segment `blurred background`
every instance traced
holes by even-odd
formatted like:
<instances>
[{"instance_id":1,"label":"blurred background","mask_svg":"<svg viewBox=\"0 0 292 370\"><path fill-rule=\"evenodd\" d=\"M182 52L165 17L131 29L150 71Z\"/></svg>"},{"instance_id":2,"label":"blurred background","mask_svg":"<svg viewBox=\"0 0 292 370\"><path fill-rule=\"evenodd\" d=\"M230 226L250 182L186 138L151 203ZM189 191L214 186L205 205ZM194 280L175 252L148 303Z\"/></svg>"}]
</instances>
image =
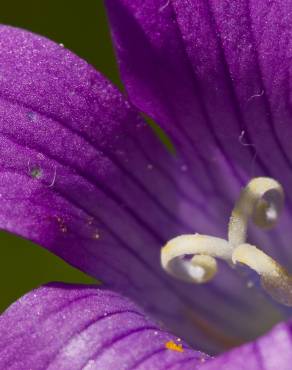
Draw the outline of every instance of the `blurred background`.
<instances>
[{"instance_id":1,"label":"blurred background","mask_svg":"<svg viewBox=\"0 0 292 370\"><path fill-rule=\"evenodd\" d=\"M16 0L8 2L1 2L0 23L7 24L23 28L45 36L65 46L93 65L117 85L121 87L111 42L104 8L102 0L88 0L84 1L74 0L67 0L63 1L57 0L44 1L36 0ZM94 283L94 280L68 265L63 261L40 247L14 236L0 231L1 254L0 263L0 310L2 311L10 304L26 292L42 284L52 281L59 281L79 283Z\"/></svg>"}]
</instances>

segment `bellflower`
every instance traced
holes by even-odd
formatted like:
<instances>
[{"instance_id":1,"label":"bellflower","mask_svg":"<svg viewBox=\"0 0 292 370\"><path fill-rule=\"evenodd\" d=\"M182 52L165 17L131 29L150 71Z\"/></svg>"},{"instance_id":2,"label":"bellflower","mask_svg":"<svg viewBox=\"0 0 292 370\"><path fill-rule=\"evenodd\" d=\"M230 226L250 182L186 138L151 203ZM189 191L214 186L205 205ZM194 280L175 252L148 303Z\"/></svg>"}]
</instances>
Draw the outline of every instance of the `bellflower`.
<instances>
[{"instance_id":1,"label":"bellflower","mask_svg":"<svg viewBox=\"0 0 292 370\"><path fill-rule=\"evenodd\" d=\"M60 45L26 31L6 26L0 26L0 227L41 245L81 270L103 281L102 287L49 284L27 294L11 306L0 318L0 369L198 369L207 370L274 369L289 370L292 362L291 322L284 322L291 314L291 277L282 265L292 270L292 256L290 252L292 200L288 191L292 185L291 118L291 45L292 3L282 0L106 0L113 38L127 95L121 93L91 66ZM142 111L165 129L176 148L176 156L169 153L142 118Z\"/></svg>"}]
</instances>

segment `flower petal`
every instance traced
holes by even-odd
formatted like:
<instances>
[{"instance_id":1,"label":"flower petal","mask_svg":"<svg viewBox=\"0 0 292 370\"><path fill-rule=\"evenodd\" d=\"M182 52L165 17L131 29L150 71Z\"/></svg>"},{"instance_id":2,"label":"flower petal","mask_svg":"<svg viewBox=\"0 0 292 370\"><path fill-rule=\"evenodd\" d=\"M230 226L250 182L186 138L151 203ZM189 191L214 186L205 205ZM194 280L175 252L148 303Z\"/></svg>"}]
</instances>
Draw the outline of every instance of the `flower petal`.
<instances>
[{"instance_id":1,"label":"flower petal","mask_svg":"<svg viewBox=\"0 0 292 370\"><path fill-rule=\"evenodd\" d=\"M206 200L194 187L189 173L181 170L181 163L170 156L136 112L117 90L90 66L64 48L38 36L3 25L0 29L0 170L0 224L2 228L37 242L88 274L102 280L106 285L124 292L139 303L150 313L191 342L214 351L252 337L257 333L247 325L252 316L261 330L274 320L267 302L264 313L257 309L264 300L238 279L230 269L207 288L184 284L168 277L160 267L160 247L170 238L178 234L193 231L220 232L222 217L217 220L212 212L204 206Z\"/></svg>"},{"instance_id":2,"label":"flower petal","mask_svg":"<svg viewBox=\"0 0 292 370\"><path fill-rule=\"evenodd\" d=\"M290 86L291 74L291 50L290 46L292 17L291 4L284 1L232 0L217 1L167 0L106 0L108 11L122 75L131 101L165 128L170 135L193 177L197 189L204 181L202 196L214 209L226 227L231 210L239 193L239 189L249 181L251 177L262 176L274 177L283 185L287 196L285 210L276 231L262 232L252 227L249 241L261 247L288 268L292 269L292 258L287 241L292 239L291 219L292 209L291 185L292 152L290 143L292 138ZM206 234L205 227L195 229ZM197 208L196 212L197 220L201 213ZM212 235L221 236L220 232Z\"/></svg>"},{"instance_id":3,"label":"flower petal","mask_svg":"<svg viewBox=\"0 0 292 370\"><path fill-rule=\"evenodd\" d=\"M291 370L292 352L292 342L291 337L292 323L290 322L279 324L271 331L264 336L252 343L249 343L224 354L213 360L199 367L200 370L216 370L220 369L229 370L275 370L279 369L284 370Z\"/></svg>"},{"instance_id":4,"label":"flower petal","mask_svg":"<svg viewBox=\"0 0 292 370\"><path fill-rule=\"evenodd\" d=\"M137 306L124 297L113 292L88 286L77 286L53 283L40 288L29 293L12 305L0 318L0 369L52 369L72 370L83 369L157 369L175 365L187 361L180 369L194 368L199 363L208 359L203 353L193 350L178 338L155 325ZM171 350L166 347L168 341L182 346L182 351Z\"/></svg>"},{"instance_id":5,"label":"flower petal","mask_svg":"<svg viewBox=\"0 0 292 370\"><path fill-rule=\"evenodd\" d=\"M291 169L292 163L291 140L292 136L290 91L291 53L289 46L292 29L291 4L283 1L234 0L215 1L157 0L107 0L108 11L123 78L131 101L140 109L152 117L168 131L193 175L197 185L205 180L204 189L209 189L209 193L203 194L220 214L225 225L240 188L253 176L270 176L280 181L287 193L287 209L277 233L270 233L268 238L260 232L253 230L253 242L262 245L272 255L288 266L292 266L292 257L285 242L292 237L292 231L289 226L292 212L292 199L289 190L292 185Z\"/></svg>"}]
</instances>

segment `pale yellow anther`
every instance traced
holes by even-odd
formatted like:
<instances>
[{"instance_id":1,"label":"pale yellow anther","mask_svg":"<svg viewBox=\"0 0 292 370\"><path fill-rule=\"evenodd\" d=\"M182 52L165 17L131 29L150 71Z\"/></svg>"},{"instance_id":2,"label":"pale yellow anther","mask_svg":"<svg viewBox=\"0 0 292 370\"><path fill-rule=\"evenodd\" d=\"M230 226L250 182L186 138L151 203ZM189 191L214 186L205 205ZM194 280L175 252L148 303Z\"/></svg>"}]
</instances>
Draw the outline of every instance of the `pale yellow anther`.
<instances>
[{"instance_id":1,"label":"pale yellow anther","mask_svg":"<svg viewBox=\"0 0 292 370\"><path fill-rule=\"evenodd\" d=\"M280 265L269 256L255 246L246 243L249 218L260 228L270 228L275 226L283 206L284 198L283 188L275 179L260 177L251 180L241 192L230 217L228 228L228 240L200 234L188 235L182 235L170 240L161 250L161 263L163 268L172 275L178 278L189 282L202 283L206 282L213 278L217 271L217 265L216 258L220 258L231 264L241 263L249 267L258 273L263 287L274 299L286 305L292 306L292 276Z\"/></svg>"}]
</instances>

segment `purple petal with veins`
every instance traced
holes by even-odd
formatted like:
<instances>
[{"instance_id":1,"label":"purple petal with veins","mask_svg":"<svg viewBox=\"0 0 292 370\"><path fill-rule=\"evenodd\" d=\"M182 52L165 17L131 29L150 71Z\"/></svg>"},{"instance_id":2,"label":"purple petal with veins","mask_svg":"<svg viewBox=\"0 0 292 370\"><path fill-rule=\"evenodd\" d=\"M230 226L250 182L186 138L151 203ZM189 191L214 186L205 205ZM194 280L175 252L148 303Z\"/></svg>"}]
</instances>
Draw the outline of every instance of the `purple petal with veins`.
<instances>
[{"instance_id":1,"label":"purple petal with veins","mask_svg":"<svg viewBox=\"0 0 292 370\"><path fill-rule=\"evenodd\" d=\"M39 36L4 26L0 27L0 147L1 155L0 200L1 204L0 227L30 239L47 248L78 268L102 280L109 287L120 290L142 305L147 312L164 322L173 330L200 348L205 348L213 352L252 338L283 317L285 313L255 288L248 288L245 280L227 266L222 266L216 279L207 285L197 287L176 281L162 271L159 261L160 248L169 239L181 233L197 232L220 236L225 236L230 212L242 185L253 176L272 176L281 182L287 193L291 182L289 174L290 107L289 90L289 49L285 46L290 38L289 6L284 2L208 1L136 1L119 0L107 2L122 73L131 102L166 128L177 148L178 157L174 158L165 150L129 102L115 88L90 66L67 50ZM286 210L276 231L265 234L253 229L251 240L289 267L292 262L286 246L292 231L290 227L291 199L288 193Z\"/></svg>"},{"instance_id":2,"label":"purple petal with veins","mask_svg":"<svg viewBox=\"0 0 292 370\"><path fill-rule=\"evenodd\" d=\"M229 370L279 370L290 370L291 368L292 355L291 348L291 322L279 324L263 337L258 338L255 342L249 343L224 354L209 362L198 367L199 370L216 370L220 369Z\"/></svg>"},{"instance_id":3,"label":"purple petal with veins","mask_svg":"<svg viewBox=\"0 0 292 370\"><path fill-rule=\"evenodd\" d=\"M247 326L251 316L258 320L259 326L265 328L267 322L271 325L272 306L267 303L267 314L263 315L258 308L262 302L262 298L245 300L244 291L252 296L244 281L228 268L208 288L189 285L176 281L165 274L160 265L160 248L170 238L182 232L200 230L212 233L221 232L220 225L212 221L214 209L204 209L205 198L199 197L179 182L182 177L187 185L193 184L188 171L181 171L181 161L168 153L124 97L107 81L89 65L62 47L43 38L18 29L1 26L0 31L0 69L1 77L0 100L0 146L1 156L0 199L1 205L0 220L1 228L25 237L43 246L85 272L103 281L105 285L123 292L139 303L154 317L164 322L173 330L201 348L209 348L212 352L253 337L256 333ZM215 304L219 310L212 310Z\"/></svg>"},{"instance_id":4,"label":"purple petal with veins","mask_svg":"<svg viewBox=\"0 0 292 370\"><path fill-rule=\"evenodd\" d=\"M31 368L36 370L47 369L69 370L125 369L158 369L175 368L179 365L181 369L196 368L197 364L208 361L209 357L201 352L192 350L188 345L179 338L162 329L150 320L136 305L126 298L114 292L87 286L79 286L60 284L50 284L29 293L11 306L0 318L0 369L23 370ZM176 345L175 349L170 349L168 343Z\"/></svg>"},{"instance_id":5,"label":"purple petal with veins","mask_svg":"<svg viewBox=\"0 0 292 370\"><path fill-rule=\"evenodd\" d=\"M108 13L122 76L130 99L138 108L153 118L166 129L187 164L194 182L193 191L197 198L204 197L221 216L221 222L216 223L222 230L226 227L228 216L241 187L252 177L265 176L276 178L284 187L287 197L285 212L276 231L266 234L253 229L251 239L288 267L292 265L292 260L287 239L292 237L290 223L292 208L292 202L289 190L292 184L291 170L292 156L290 143L292 134L291 128L290 77L291 4L286 1L219 1L214 0L202 1L106 0ZM198 209L196 215L202 214Z\"/></svg>"},{"instance_id":6,"label":"purple petal with veins","mask_svg":"<svg viewBox=\"0 0 292 370\"><path fill-rule=\"evenodd\" d=\"M174 142L180 155L188 165L188 170L193 179L193 190L197 200L200 196L207 200L208 208L212 208L221 215L220 231L211 234L217 236L226 233L228 217L240 188L253 177L266 176L276 178L283 186L286 193L286 202L283 215L275 231L263 232L251 227L249 242L257 244L291 271L292 263L289 242L292 236L291 222L292 200L289 191L291 184L291 113L290 90L291 60L291 4L286 1L202 1L106 0L109 18L122 76L127 92L132 103L163 126ZM250 286L256 281L253 275L247 274ZM196 220L200 218L201 210L196 209ZM285 309L287 314L291 315L291 309ZM241 294L248 300L247 296L241 289ZM204 227L198 231L206 233ZM184 179L180 178L180 183L184 183ZM263 305L262 312L267 311Z\"/></svg>"}]
</instances>

